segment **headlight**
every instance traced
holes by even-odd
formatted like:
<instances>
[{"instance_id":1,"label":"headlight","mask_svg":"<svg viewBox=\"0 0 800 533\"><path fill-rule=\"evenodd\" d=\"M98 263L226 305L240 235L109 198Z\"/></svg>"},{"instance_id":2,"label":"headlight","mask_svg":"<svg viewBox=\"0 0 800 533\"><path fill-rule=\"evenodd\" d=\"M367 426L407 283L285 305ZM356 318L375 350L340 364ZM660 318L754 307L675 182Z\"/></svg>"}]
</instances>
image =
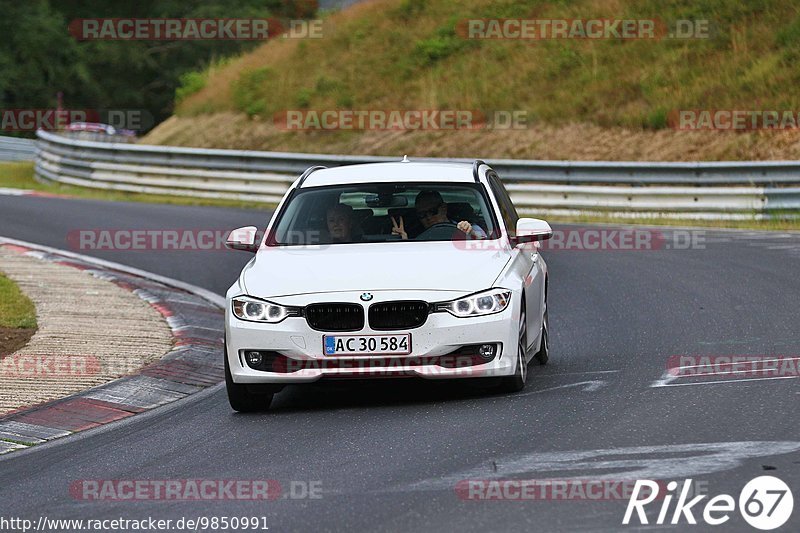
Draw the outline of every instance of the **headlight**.
<instances>
[{"instance_id":1,"label":"headlight","mask_svg":"<svg viewBox=\"0 0 800 533\"><path fill-rule=\"evenodd\" d=\"M299 309L280 305L267 301L240 296L232 298L232 306L233 314L239 319L248 321L261 322L276 323L280 322L289 316L299 316Z\"/></svg>"},{"instance_id":2,"label":"headlight","mask_svg":"<svg viewBox=\"0 0 800 533\"><path fill-rule=\"evenodd\" d=\"M493 289L455 300L436 304L435 311L446 311L457 317L467 317L487 315L501 312L507 308L511 300L511 291L504 289Z\"/></svg>"}]
</instances>

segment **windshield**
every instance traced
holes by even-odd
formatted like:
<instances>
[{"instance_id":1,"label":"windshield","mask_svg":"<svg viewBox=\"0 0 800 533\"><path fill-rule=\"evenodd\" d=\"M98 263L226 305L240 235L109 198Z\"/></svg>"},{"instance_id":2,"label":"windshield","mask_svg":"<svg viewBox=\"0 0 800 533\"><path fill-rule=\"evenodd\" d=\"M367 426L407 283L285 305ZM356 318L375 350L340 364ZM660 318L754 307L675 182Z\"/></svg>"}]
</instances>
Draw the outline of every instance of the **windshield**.
<instances>
[{"instance_id":1,"label":"windshield","mask_svg":"<svg viewBox=\"0 0 800 533\"><path fill-rule=\"evenodd\" d=\"M408 241L447 241L463 239L485 239L495 235L495 224L482 187L477 184L414 183L410 184L364 184L302 189L296 193L279 215L269 245L298 245Z\"/></svg>"}]
</instances>

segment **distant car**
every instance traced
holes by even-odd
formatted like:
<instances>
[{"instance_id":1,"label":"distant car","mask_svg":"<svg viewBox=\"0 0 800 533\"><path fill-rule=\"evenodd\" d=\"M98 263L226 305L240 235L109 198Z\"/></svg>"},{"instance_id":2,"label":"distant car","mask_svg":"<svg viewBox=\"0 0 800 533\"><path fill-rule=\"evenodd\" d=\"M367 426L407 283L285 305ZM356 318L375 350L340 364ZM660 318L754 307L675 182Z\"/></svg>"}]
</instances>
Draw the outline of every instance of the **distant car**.
<instances>
[{"instance_id":1,"label":"distant car","mask_svg":"<svg viewBox=\"0 0 800 533\"><path fill-rule=\"evenodd\" d=\"M105 142L135 142L136 132L132 130L116 128L108 124L89 122L74 122L67 125L63 130L72 134L77 138L82 138L88 140L97 140Z\"/></svg>"},{"instance_id":2,"label":"distant car","mask_svg":"<svg viewBox=\"0 0 800 533\"><path fill-rule=\"evenodd\" d=\"M117 130L112 126L107 124L84 122L75 122L68 124L65 128L66 131L75 132L103 133L109 135L117 135Z\"/></svg>"},{"instance_id":3,"label":"distant car","mask_svg":"<svg viewBox=\"0 0 800 533\"><path fill-rule=\"evenodd\" d=\"M547 362L549 347L547 301L548 269L536 242L553 236L547 221L519 217L498 175L486 164L404 162L378 163L329 168L311 167L291 185L262 236L254 226L233 230L226 244L229 248L256 252L227 293L225 367L228 398L234 411L254 411L268 408L274 395L286 385L327 379L397 377L450 378L493 378L506 391L519 391L525 386L529 361Z\"/></svg>"}]
</instances>

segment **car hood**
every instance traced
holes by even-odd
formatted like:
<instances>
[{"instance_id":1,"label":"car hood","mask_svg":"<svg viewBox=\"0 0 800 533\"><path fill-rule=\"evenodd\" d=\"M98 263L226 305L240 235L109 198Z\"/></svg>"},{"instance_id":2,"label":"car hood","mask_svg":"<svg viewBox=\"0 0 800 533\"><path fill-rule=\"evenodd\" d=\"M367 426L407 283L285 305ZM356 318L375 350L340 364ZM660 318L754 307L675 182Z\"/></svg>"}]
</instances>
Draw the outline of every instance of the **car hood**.
<instances>
[{"instance_id":1,"label":"car hood","mask_svg":"<svg viewBox=\"0 0 800 533\"><path fill-rule=\"evenodd\" d=\"M425 290L476 291L491 287L510 258L506 251L460 249L453 243L434 242L430 243L389 243L345 244L322 247L262 247L255 260L245 267L240 281L248 294L259 297L282 296L322 292L396 290L420 289Z\"/></svg>"}]
</instances>

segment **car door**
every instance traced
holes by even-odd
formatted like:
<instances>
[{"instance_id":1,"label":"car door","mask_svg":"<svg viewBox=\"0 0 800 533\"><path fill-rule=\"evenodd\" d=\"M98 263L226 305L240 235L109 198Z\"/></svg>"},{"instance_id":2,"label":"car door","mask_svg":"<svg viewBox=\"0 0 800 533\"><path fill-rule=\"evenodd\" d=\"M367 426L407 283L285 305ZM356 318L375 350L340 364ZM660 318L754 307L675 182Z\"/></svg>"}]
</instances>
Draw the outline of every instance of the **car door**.
<instances>
[{"instance_id":1,"label":"car door","mask_svg":"<svg viewBox=\"0 0 800 533\"><path fill-rule=\"evenodd\" d=\"M528 334L528 344L537 342L543 319L544 283L544 273L537 247L531 244L523 247L519 245L512 250L512 264L510 270L516 273L522 281L525 290ZM514 235L519 217L507 191L496 173L492 170L487 176L491 190L498 204L503 224L509 235Z\"/></svg>"}]
</instances>

